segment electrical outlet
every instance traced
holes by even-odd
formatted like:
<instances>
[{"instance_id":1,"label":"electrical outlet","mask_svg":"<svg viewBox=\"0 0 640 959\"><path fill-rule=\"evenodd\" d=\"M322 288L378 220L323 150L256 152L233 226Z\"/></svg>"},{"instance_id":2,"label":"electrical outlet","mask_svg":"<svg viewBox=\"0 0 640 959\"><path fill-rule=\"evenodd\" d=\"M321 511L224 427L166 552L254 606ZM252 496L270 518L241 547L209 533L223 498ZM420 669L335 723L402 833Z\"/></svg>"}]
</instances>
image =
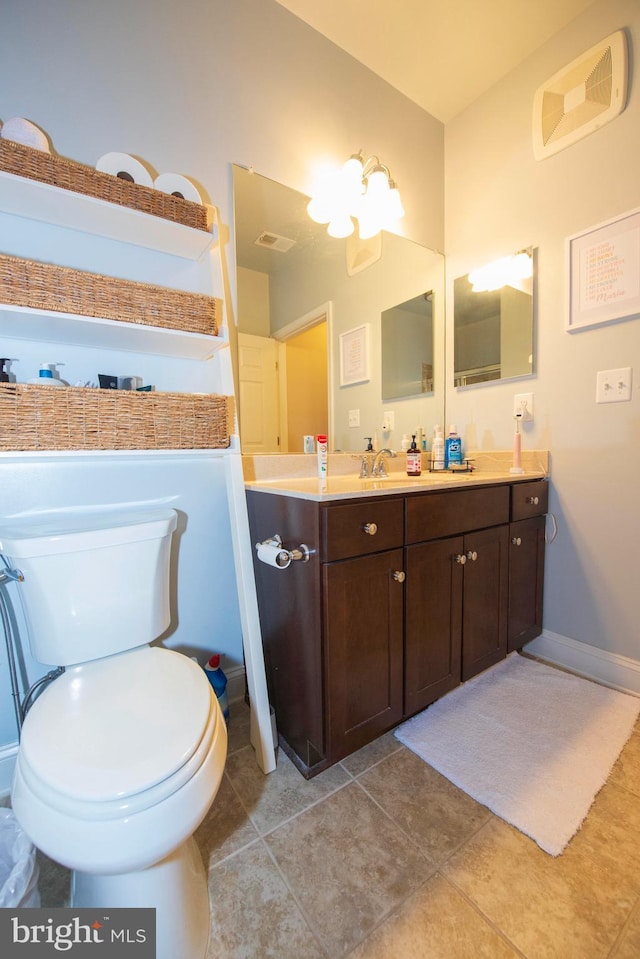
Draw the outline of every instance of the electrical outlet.
<instances>
[{"instance_id":1,"label":"electrical outlet","mask_svg":"<svg viewBox=\"0 0 640 959\"><path fill-rule=\"evenodd\" d=\"M394 430L395 420L393 411L388 411L383 411L383 423L382 428L383 432L390 432Z\"/></svg>"},{"instance_id":2,"label":"electrical outlet","mask_svg":"<svg viewBox=\"0 0 640 959\"><path fill-rule=\"evenodd\" d=\"M514 417L519 416L520 420L531 422L533 419L534 405L533 399L535 394L531 393L526 393L522 394L518 394L514 396L514 404L513 413Z\"/></svg>"},{"instance_id":3,"label":"electrical outlet","mask_svg":"<svg viewBox=\"0 0 640 959\"><path fill-rule=\"evenodd\" d=\"M596 403L606 403L626 401L631 400L632 374L632 369L627 367L613 370L602 371L598 371L597 375L596 390Z\"/></svg>"},{"instance_id":4,"label":"electrical outlet","mask_svg":"<svg viewBox=\"0 0 640 959\"><path fill-rule=\"evenodd\" d=\"M360 412L359 408L354 410L348 410L348 425L351 429L351 427L360 427Z\"/></svg>"}]
</instances>

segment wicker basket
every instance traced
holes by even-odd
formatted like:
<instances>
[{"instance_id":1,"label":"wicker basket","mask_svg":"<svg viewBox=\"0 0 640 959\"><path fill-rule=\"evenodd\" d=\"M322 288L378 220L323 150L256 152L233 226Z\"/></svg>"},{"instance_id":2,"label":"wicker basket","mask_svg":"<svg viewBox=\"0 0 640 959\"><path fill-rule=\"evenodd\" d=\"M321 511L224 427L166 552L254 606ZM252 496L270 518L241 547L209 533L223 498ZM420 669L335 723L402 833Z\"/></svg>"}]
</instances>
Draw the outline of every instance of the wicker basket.
<instances>
[{"instance_id":1,"label":"wicker basket","mask_svg":"<svg viewBox=\"0 0 640 959\"><path fill-rule=\"evenodd\" d=\"M214 297L151 285L0 254L0 302L50 311L56 311L217 336L217 322L218 302Z\"/></svg>"},{"instance_id":2,"label":"wicker basket","mask_svg":"<svg viewBox=\"0 0 640 959\"><path fill-rule=\"evenodd\" d=\"M56 387L25 384L0 383L0 450L108 450L131 449L218 449L230 446L231 399L226 396L126 391L76 387Z\"/></svg>"},{"instance_id":3,"label":"wicker basket","mask_svg":"<svg viewBox=\"0 0 640 959\"><path fill-rule=\"evenodd\" d=\"M209 227L207 207L97 170L92 167L0 138L0 170L44 183L154 215L197 229L207 231Z\"/></svg>"}]
</instances>

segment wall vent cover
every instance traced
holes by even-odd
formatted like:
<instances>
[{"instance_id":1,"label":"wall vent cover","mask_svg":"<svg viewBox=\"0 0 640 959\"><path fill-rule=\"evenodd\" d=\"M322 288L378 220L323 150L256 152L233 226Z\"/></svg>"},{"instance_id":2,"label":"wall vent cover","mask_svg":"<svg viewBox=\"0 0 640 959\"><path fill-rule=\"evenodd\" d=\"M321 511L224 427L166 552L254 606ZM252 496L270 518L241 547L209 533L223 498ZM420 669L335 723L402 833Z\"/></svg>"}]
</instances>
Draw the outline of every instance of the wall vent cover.
<instances>
[{"instance_id":1,"label":"wall vent cover","mask_svg":"<svg viewBox=\"0 0 640 959\"><path fill-rule=\"evenodd\" d=\"M554 75L536 91L533 108L533 146L535 158L541 160L558 152L598 129L621 113L625 106L627 87L627 48L625 34L621 29L601 41Z\"/></svg>"},{"instance_id":2,"label":"wall vent cover","mask_svg":"<svg viewBox=\"0 0 640 959\"><path fill-rule=\"evenodd\" d=\"M296 241L268 231L260 234L254 242L258 246L284 253L288 251L291 247L295 245Z\"/></svg>"}]
</instances>

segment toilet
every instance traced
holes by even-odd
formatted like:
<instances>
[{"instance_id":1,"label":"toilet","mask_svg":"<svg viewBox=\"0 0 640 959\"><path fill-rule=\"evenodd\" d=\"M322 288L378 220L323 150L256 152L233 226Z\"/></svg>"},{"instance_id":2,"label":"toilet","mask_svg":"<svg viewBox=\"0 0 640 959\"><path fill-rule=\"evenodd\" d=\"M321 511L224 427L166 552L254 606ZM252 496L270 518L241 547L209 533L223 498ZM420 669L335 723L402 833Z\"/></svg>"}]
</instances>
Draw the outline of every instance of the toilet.
<instances>
[{"instance_id":1,"label":"toilet","mask_svg":"<svg viewBox=\"0 0 640 959\"><path fill-rule=\"evenodd\" d=\"M76 907L155 907L157 959L203 959L207 954L210 920L207 878L193 835L213 801L223 776L227 745L226 726L215 695L202 669L186 655L150 644L170 625L169 580L171 541L178 518L169 507L38 515L0 523L0 551L25 577L18 585L32 654L38 662L66 669L43 690L29 711L23 724L12 792L12 803L16 818L33 843L47 855L72 870L72 905Z\"/></svg>"}]
</instances>

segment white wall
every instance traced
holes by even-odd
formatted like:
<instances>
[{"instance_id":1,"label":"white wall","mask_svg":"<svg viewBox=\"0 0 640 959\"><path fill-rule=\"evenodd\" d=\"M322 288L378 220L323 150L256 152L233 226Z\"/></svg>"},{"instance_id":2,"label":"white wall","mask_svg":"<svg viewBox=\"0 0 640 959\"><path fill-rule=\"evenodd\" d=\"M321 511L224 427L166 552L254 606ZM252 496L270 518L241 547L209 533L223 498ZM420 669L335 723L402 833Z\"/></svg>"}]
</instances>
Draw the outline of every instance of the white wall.
<instances>
[{"instance_id":1,"label":"white wall","mask_svg":"<svg viewBox=\"0 0 640 959\"><path fill-rule=\"evenodd\" d=\"M550 449L552 466L551 507L559 522L559 534L547 552L544 629L561 644L567 638L616 656L640 660L640 599L637 546L640 541L640 510L638 499L640 468L640 318L569 334L564 331L566 278L565 238L640 205L640 91L636 64L640 57L640 4L635 0L601 0L447 126L445 139L447 272L449 284L471 268L531 244L538 248L538 299L534 378L446 392L447 418L458 423L468 446L509 448L513 431L512 410L514 393L534 391L535 423L524 431L524 447ZM531 132L532 102L536 88L563 66L615 30L625 27L629 35L631 88L626 111L613 122L555 156L539 162L533 158ZM633 366L636 382L631 403L595 405L596 371ZM448 367L452 366L451 304L449 300Z\"/></svg>"}]
</instances>

